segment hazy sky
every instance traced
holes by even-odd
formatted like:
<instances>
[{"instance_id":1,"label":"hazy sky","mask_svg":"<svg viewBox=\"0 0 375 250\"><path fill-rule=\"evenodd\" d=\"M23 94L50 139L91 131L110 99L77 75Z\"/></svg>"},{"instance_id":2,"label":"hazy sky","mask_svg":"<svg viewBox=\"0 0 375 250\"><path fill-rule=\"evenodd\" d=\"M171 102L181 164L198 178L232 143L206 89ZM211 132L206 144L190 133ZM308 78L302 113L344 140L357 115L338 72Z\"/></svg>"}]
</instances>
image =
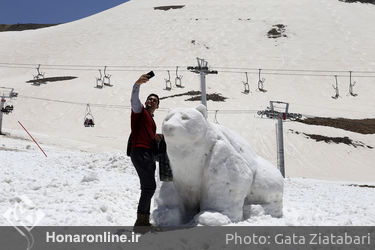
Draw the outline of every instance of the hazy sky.
<instances>
[{"instance_id":1,"label":"hazy sky","mask_svg":"<svg viewBox=\"0 0 375 250\"><path fill-rule=\"evenodd\" d=\"M46 23L51 24L68 22L83 18L94 14L128 1L129 0L1 0L0 5L0 24L32 23Z\"/></svg>"}]
</instances>

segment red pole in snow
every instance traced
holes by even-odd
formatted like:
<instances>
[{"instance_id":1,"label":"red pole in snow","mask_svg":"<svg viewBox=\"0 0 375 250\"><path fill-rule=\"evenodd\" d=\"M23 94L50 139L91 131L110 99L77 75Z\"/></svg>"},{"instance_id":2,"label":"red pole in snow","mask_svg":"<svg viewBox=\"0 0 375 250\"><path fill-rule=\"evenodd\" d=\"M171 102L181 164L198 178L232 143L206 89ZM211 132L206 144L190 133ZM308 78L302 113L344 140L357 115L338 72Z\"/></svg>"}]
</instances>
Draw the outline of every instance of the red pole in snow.
<instances>
[{"instance_id":1,"label":"red pole in snow","mask_svg":"<svg viewBox=\"0 0 375 250\"><path fill-rule=\"evenodd\" d=\"M18 122L23 128L31 138L37 145L39 148L43 153L47 158L47 155L46 154L43 150L31 135L21 123L19 120Z\"/></svg>"}]
</instances>

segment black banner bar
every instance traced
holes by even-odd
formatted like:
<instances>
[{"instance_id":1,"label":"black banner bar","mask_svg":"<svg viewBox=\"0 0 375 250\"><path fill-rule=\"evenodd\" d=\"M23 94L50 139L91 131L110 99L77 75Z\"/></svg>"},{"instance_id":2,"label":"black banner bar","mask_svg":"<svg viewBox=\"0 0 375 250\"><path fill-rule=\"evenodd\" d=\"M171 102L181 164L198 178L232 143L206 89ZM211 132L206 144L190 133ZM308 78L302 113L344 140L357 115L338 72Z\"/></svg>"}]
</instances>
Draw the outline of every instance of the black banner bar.
<instances>
[{"instance_id":1,"label":"black banner bar","mask_svg":"<svg viewBox=\"0 0 375 250\"><path fill-rule=\"evenodd\" d=\"M375 226L367 227L301 227L260 227L238 226L175 228L157 228L153 231L143 234L137 234L132 231L132 227L123 227L55 226L39 226L32 229L20 226L16 227L0 227L0 248L6 250L88 250L147 249L216 249L307 249L355 249L375 249Z\"/></svg>"}]
</instances>

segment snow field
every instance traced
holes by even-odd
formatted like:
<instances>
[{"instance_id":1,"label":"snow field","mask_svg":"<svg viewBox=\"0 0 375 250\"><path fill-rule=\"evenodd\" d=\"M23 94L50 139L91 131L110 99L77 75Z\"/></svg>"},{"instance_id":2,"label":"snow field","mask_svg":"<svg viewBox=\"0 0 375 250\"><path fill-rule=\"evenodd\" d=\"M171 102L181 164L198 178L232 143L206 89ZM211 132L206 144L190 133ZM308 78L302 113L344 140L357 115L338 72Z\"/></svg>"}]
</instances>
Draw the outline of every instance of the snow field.
<instances>
[{"instance_id":1,"label":"snow field","mask_svg":"<svg viewBox=\"0 0 375 250\"><path fill-rule=\"evenodd\" d=\"M81 225L132 225L136 217L136 211L139 195L139 181L134 168L124 152L114 152L92 153L68 150L45 145L41 145L47 154L48 158L43 155L32 141L6 138L1 137L0 152L1 163L3 173L0 178L0 214L4 214L6 210L13 207L19 196L25 195L46 215L39 225L70 226ZM286 178L284 188L283 218L273 218L265 213L259 205L252 205L249 211L251 217L247 220L233 225L253 226L268 225L292 226L309 225L317 226L338 225L356 226L365 225L369 226L375 224L375 189L347 186L354 183L332 182L298 178ZM0 225L9 225L5 218L0 216Z\"/></svg>"}]
</instances>

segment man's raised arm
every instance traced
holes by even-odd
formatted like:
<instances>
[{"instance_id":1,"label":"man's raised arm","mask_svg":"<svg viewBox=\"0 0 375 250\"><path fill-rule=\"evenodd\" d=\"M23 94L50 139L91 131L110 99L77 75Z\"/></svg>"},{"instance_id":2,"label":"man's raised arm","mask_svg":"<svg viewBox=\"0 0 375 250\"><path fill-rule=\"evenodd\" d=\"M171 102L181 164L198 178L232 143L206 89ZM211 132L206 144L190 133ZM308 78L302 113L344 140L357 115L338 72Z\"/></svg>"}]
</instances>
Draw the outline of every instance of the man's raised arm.
<instances>
[{"instance_id":1,"label":"man's raised arm","mask_svg":"<svg viewBox=\"0 0 375 250\"><path fill-rule=\"evenodd\" d=\"M131 97L131 107L133 112L136 113L140 113L142 110L142 106L141 102L139 98L140 85L148 81L149 80L146 75L142 75L136 82L133 86Z\"/></svg>"}]
</instances>

